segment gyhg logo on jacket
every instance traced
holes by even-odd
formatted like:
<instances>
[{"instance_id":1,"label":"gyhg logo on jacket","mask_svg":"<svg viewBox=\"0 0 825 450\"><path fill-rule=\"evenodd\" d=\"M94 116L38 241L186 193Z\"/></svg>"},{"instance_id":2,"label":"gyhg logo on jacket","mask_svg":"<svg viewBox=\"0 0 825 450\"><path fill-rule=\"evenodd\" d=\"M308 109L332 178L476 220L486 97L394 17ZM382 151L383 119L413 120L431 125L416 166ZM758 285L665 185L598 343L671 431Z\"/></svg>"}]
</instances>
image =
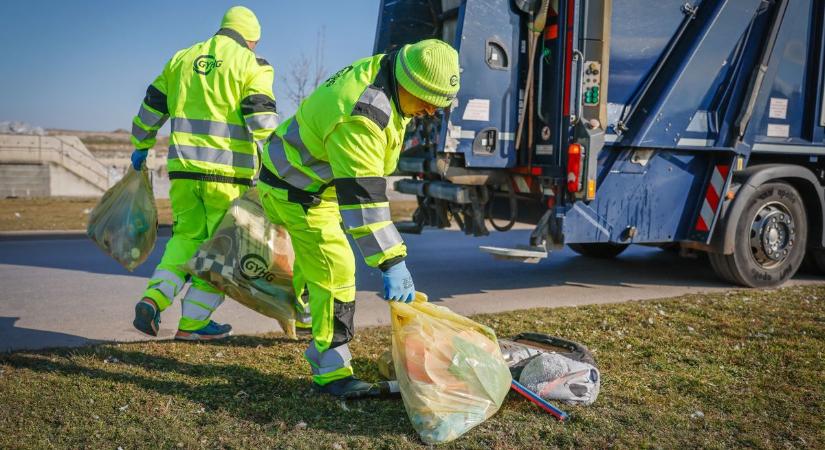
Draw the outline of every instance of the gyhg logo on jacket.
<instances>
[{"instance_id":1,"label":"gyhg logo on jacket","mask_svg":"<svg viewBox=\"0 0 825 450\"><path fill-rule=\"evenodd\" d=\"M214 68L220 67L223 61L222 60L218 60L212 55L205 54L207 55L201 55L196 58L193 63L193 70L197 73L204 75L208 75Z\"/></svg>"}]
</instances>

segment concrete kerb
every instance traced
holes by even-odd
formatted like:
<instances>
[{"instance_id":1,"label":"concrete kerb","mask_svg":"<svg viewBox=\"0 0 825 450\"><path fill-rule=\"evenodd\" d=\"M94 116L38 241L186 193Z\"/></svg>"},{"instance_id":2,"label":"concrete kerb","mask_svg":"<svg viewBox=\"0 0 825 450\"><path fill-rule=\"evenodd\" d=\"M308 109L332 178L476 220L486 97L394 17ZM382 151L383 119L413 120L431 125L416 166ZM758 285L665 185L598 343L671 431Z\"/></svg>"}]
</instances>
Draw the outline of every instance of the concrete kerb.
<instances>
[{"instance_id":1,"label":"concrete kerb","mask_svg":"<svg viewBox=\"0 0 825 450\"><path fill-rule=\"evenodd\" d=\"M44 240L89 239L85 230L27 230L25 231L0 231L0 241L21 241ZM158 237L166 237L171 236L171 225L158 225Z\"/></svg>"}]
</instances>

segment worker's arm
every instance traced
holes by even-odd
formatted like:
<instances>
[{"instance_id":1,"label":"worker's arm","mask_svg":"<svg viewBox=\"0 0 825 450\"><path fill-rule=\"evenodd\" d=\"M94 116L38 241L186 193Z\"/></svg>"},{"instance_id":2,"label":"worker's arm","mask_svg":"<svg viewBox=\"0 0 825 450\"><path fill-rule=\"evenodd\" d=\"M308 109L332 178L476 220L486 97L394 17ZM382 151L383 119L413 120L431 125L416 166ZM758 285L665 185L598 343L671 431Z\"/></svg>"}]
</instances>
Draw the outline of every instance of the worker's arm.
<instances>
[{"instance_id":1,"label":"worker's arm","mask_svg":"<svg viewBox=\"0 0 825 450\"><path fill-rule=\"evenodd\" d=\"M172 59L164 68L163 72L150 84L137 115L133 118L131 139L135 148L140 151L146 151L154 146L157 132L163 125L169 117L169 112L167 102L167 78Z\"/></svg>"},{"instance_id":2,"label":"worker's arm","mask_svg":"<svg viewBox=\"0 0 825 450\"><path fill-rule=\"evenodd\" d=\"M360 116L348 118L337 126L327 137L325 143L334 175L334 181L340 210L346 232L353 236L367 264L372 267L378 267L385 271L394 265L402 262L406 256L406 247L391 219L389 204L386 194L385 164L386 140L385 136L376 125Z\"/></svg>"},{"instance_id":3,"label":"worker's arm","mask_svg":"<svg viewBox=\"0 0 825 450\"><path fill-rule=\"evenodd\" d=\"M274 70L264 58L257 58L257 64L253 67L245 84L241 105L242 113L248 130L259 151L263 151L263 146L270 135L278 125L276 104L272 88L274 81Z\"/></svg>"}]
</instances>

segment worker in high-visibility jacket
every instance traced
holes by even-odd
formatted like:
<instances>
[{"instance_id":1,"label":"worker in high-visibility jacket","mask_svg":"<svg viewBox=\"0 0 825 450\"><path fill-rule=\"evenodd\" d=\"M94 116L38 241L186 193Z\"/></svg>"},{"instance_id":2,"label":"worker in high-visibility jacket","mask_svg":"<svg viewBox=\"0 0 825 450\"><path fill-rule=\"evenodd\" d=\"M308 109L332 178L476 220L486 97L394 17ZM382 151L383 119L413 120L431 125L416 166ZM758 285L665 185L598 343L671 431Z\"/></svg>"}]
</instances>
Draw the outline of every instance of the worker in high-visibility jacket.
<instances>
[{"instance_id":1,"label":"worker in high-visibility jacket","mask_svg":"<svg viewBox=\"0 0 825 450\"><path fill-rule=\"evenodd\" d=\"M168 242L161 261L151 277L142 299L135 307L134 327L154 337L158 332L161 311L169 307L189 277L179 268L195 254L200 244L211 236L233 201L249 189L260 164L259 155L265 141L277 126L276 106L272 89L274 78L273 68L263 59L257 57L253 51L260 37L260 25L253 12L243 7L232 7L225 13L219 30L213 37L176 53L149 87L132 127L132 141L136 149L132 156L134 170L140 170L151 147L155 144L157 131L171 117L171 131L168 158L168 171L171 184L169 192L173 216L172 237ZM209 340L225 338L230 334L231 326L212 322L211 315L224 299L224 295L199 278L192 277L191 284L182 301L182 313L175 338L186 340Z\"/></svg>"},{"instance_id":2,"label":"worker in high-visibility jacket","mask_svg":"<svg viewBox=\"0 0 825 450\"><path fill-rule=\"evenodd\" d=\"M406 247L391 220L385 177L395 171L407 125L413 116L431 115L452 103L459 88L458 56L453 48L440 40L424 40L389 53L361 59L335 73L301 103L295 115L281 124L265 146L259 186L260 197L267 216L274 223L284 225L291 237L296 256L294 269L302 275L295 285L298 296L307 285L313 339L304 355L311 367L314 385L318 391L338 396L355 397L366 394L372 386L354 377L348 343L353 337L353 317L355 309L355 260L343 230L352 236L367 264L382 270L385 300L410 302L416 289L405 263Z\"/></svg>"}]
</instances>

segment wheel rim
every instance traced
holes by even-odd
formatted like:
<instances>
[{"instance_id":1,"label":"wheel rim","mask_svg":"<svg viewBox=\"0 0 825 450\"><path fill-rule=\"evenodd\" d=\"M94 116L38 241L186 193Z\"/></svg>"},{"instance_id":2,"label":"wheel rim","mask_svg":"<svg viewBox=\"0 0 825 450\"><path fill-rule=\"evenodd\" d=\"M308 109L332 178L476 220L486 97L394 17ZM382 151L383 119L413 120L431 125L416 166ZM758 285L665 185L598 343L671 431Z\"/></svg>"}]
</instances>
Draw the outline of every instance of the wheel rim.
<instances>
[{"instance_id":1,"label":"wheel rim","mask_svg":"<svg viewBox=\"0 0 825 450\"><path fill-rule=\"evenodd\" d=\"M755 261L765 269L769 269L780 265L787 260L795 243L795 223L793 217L785 206L779 203L768 203L759 210L752 220L750 235L750 244L752 255Z\"/></svg>"}]
</instances>

